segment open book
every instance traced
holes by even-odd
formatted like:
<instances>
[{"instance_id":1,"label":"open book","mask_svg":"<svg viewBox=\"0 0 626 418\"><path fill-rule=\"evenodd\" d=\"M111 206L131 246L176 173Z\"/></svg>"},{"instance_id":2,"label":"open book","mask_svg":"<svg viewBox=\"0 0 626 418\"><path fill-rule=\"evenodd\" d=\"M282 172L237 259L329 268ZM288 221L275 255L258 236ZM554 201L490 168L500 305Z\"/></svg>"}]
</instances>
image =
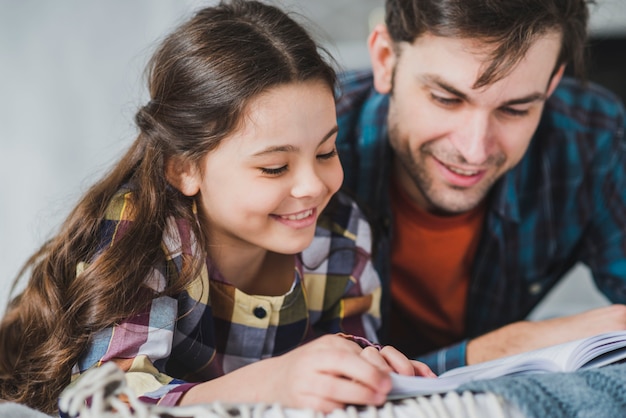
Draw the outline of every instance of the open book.
<instances>
[{"instance_id":1,"label":"open book","mask_svg":"<svg viewBox=\"0 0 626 418\"><path fill-rule=\"evenodd\" d=\"M567 372L581 369L594 368L617 362L626 358L626 331L619 331L596 335L591 337L481 363L449 370L436 378L415 377L392 374L393 387L387 398L392 399L446 392L455 389L459 386L470 381L494 378L502 376L546 372Z\"/></svg>"}]
</instances>

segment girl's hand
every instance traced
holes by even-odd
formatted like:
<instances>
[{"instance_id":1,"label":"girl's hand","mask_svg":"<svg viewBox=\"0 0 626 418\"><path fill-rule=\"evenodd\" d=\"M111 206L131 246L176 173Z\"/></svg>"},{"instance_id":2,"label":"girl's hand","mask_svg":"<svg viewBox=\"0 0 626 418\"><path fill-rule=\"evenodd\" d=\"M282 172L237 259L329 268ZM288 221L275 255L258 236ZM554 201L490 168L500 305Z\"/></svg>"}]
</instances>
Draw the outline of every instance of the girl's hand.
<instances>
[{"instance_id":1,"label":"girl's hand","mask_svg":"<svg viewBox=\"0 0 626 418\"><path fill-rule=\"evenodd\" d=\"M367 347L362 350L361 356L369 362L384 371L391 372L395 372L402 375L432 377L436 377L436 374L424 363L409 359L403 354L395 348L391 346L384 346L380 351L374 347Z\"/></svg>"},{"instance_id":2,"label":"girl's hand","mask_svg":"<svg viewBox=\"0 0 626 418\"><path fill-rule=\"evenodd\" d=\"M390 368L384 369L363 355L363 349L355 343L337 335L326 335L280 356L260 361L238 369L223 376L195 386L185 394L180 404L203 403L218 400L225 402L248 402L279 403L286 407L299 408L310 408L326 413L349 404L366 405L382 405L386 400L386 395L391 389ZM391 363L396 364L395 354L388 350Z\"/></svg>"}]
</instances>

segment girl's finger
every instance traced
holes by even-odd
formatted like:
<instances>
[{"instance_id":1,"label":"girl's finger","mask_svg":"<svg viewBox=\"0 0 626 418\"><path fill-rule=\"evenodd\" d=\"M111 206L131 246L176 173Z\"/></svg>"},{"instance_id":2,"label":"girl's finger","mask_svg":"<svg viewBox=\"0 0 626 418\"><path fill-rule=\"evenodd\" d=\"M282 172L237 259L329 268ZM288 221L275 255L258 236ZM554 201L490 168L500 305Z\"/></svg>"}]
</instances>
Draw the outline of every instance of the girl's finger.
<instances>
[{"instance_id":1,"label":"girl's finger","mask_svg":"<svg viewBox=\"0 0 626 418\"><path fill-rule=\"evenodd\" d=\"M326 374L315 376L315 384L309 385L304 395L323 403L328 404L340 404L345 405L349 404L360 405L380 405L385 402L388 391L377 391L357 380L346 378L341 376Z\"/></svg>"},{"instance_id":2,"label":"girl's finger","mask_svg":"<svg viewBox=\"0 0 626 418\"><path fill-rule=\"evenodd\" d=\"M392 370L399 374L406 375L410 376L415 374L415 370L414 366L408 358L398 350L391 346L384 346L380 351L381 356L385 359L386 363L390 366Z\"/></svg>"},{"instance_id":3,"label":"girl's finger","mask_svg":"<svg viewBox=\"0 0 626 418\"><path fill-rule=\"evenodd\" d=\"M381 354L377 348L373 347L365 347L361 352L361 357L368 361L370 363L377 367L381 370L388 373L394 370L390 367L385 359Z\"/></svg>"},{"instance_id":4,"label":"girl's finger","mask_svg":"<svg viewBox=\"0 0 626 418\"><path fill-rule=\"evenodd\" d=\"M415 375L420 376L427 377L431 377L433 378L438 376L431 370L429 366L422 362L411 360L411 362L415 372Z\"/></svg>"},{"instance_id":5,"label":"girl's finger","mask_svg":"<svg viewBox=\"0 0 626 418\"><path fill-rule=\"evenodd\" d=\"M316 356L316 364L315 368L320 372L331 376L342 377L346 379L355 381L375 392L387 394L391 388L391 379L388 371L383 371L376 365L361 356L362 351L359 347L359 352L355 353L348 351L327 351L320 356Z\"/></svg>"}]
</instances>

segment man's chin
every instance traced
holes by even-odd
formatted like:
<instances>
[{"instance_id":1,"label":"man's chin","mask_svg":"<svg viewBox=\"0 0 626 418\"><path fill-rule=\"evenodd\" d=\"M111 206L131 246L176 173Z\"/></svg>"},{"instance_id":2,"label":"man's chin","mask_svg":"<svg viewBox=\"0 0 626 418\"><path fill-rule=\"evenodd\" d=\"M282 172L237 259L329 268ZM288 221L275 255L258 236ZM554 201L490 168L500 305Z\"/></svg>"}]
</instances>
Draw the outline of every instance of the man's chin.
<instances>
[{"instance_id":1,"label":"man's chin","mask_svg":"<svg viewBox=\"0 0 626 418\"><path fill-rule=\"evenodd\" d=\"M450 197L446 198L440 198L428 199L429 203L428 212L438 216L454 216L469 212L477 208L484 200L484 196L480 197L470 196L456 196L453 198Z\"/></svg>"}]
</instances>

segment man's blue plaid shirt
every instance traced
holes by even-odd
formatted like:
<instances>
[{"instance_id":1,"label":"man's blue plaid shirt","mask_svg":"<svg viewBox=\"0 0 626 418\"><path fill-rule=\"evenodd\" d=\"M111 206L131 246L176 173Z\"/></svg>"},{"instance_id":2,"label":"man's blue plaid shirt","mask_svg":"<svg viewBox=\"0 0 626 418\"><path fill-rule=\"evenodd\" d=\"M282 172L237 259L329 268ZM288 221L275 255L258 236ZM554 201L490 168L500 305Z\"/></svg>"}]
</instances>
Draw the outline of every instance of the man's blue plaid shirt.
<instances>
[{"instance_id":1,"label":"man's blue plaid shirt","mask_svg":"<svg viewBox=\"0 0 626 418\"><path fill-rule=\"evenodd\" d=\"M615 96L592 83L586 86L565 77L547 103L539 126L523 159L497 182L491 192L480 244L472 269L465 322L466 337L471 338L510 323L524 319L553 286L579 261L588 266L599 289L613 302L626 303L626 149L624 108ZM387 139L388 96L379 94L374 90L370 72L348 72L341 76L342 84L337 108L339 124L338 149L345 172L344 188L353 193L368 215L378 233L376 264L383 282L383 319L387 318L389 292L390 244L392 217L389 199L389 182L391 151ZM465 364L466 340L418 358L438 373Z\"/></svg>"}]
</instances>

